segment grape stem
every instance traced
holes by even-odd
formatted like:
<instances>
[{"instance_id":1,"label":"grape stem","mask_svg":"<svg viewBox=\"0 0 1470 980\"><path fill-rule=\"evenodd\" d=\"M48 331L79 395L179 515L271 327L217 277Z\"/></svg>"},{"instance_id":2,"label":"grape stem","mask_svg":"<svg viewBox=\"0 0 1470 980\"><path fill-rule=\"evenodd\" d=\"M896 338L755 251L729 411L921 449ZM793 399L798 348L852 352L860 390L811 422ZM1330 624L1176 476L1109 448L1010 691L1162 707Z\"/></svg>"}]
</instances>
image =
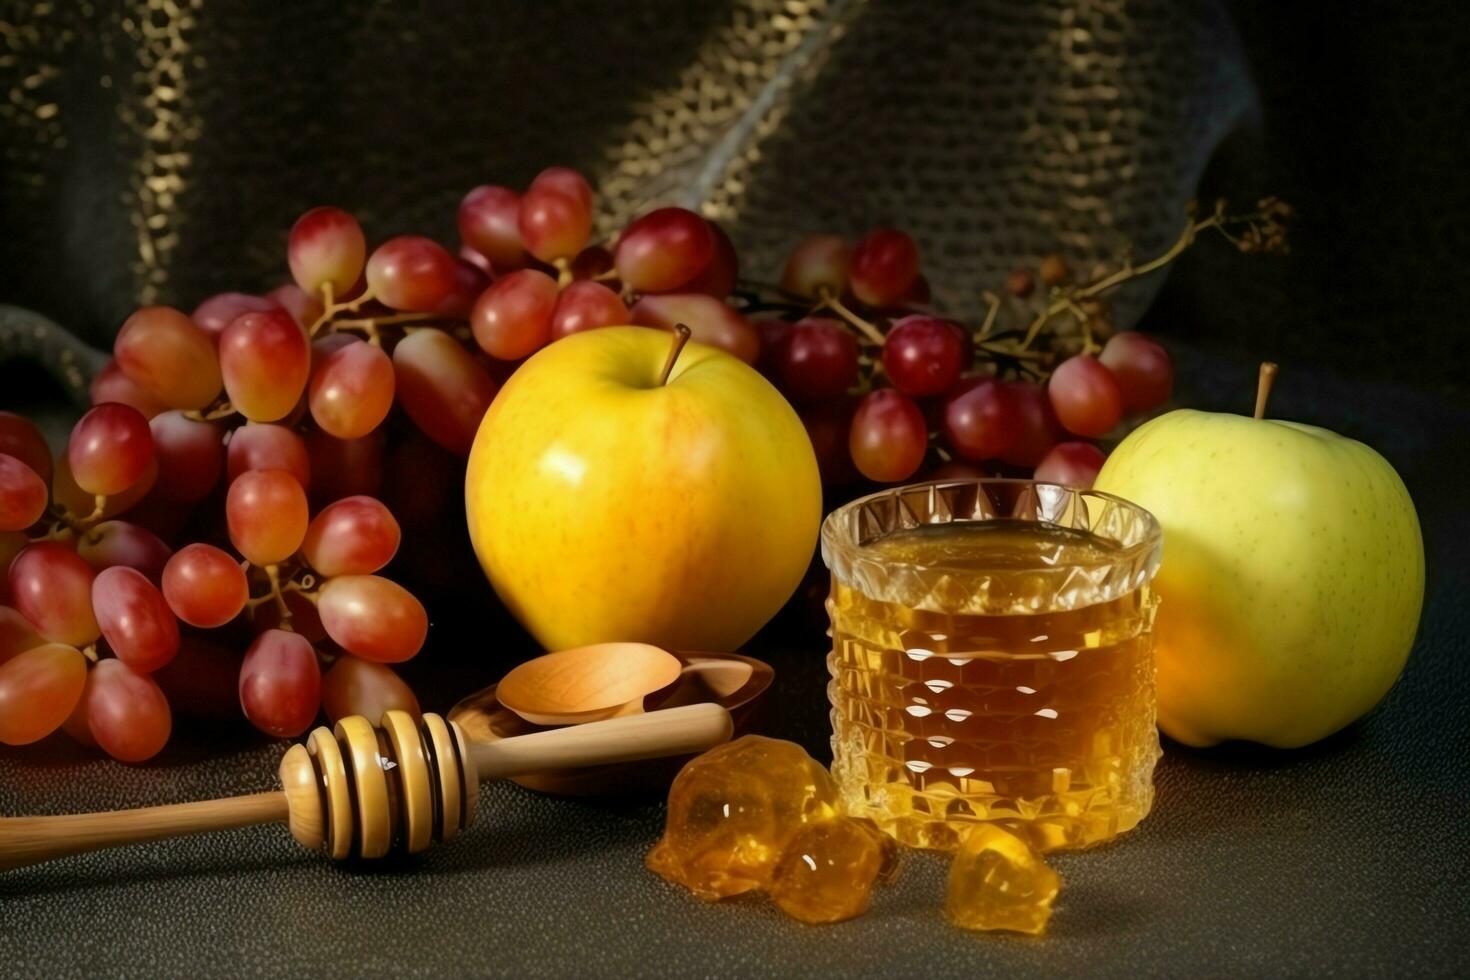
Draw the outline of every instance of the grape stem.
<instances>
[{"instance_id":1,"label":"grape stem","mask_svg":"<svg viewBox=\"0 0 1470 980\"><path fill-rule=\"evenodd\" d=\"M1291 216L1290 207L1273 197L1258 202L1258 211L1240 215L1227 215L1225 199L1218 200L1213 211L1207 218L1195 220L1191 204L1191 216L1179 237L1165 252L1140 265L1134 265L1130 259L1117 271L1079 289L1055 291L1052 299L1033 320L1019 346L1022 351L1028 349L1051 318L1074 307L1078 300L1087 299L1109 291L1126 282L1147 275L1164 267L1194 244L1201 232L1214 228L1242 251L1286 251L1283 221ZM1246 224L1246 232L1238 237L1230 233L1225 226Z\"/></svg>"},{"instance_id":2,"label":"grape stem","mask_svg":"<svg viewBox=\"0 0 1470 980\"><path fill-rule=\"evenodd\" d=\"M988 290L982 292L982 297L988 306L986 316L975 338L977 343L983 343L989 336L998 317L1001 307L1000 299L992 292Z\"/></svg>"},{"instance_id":3,"label":"grape stem","mask_svg":"<svg viewBox=\"0 0 1470 980\"><path fill-rule=\"evenodd\" d=\"M814 313L824 308L829 309L862 333L869 341L881 347L885 341L883 333L872 323L853 312L829 289L824 287L820 293L820 300L813 309Z\"/></svg>"},{"instance_id":4,"label":"grape stem","mask_svg":"<svg viewBox=\"0 0 1470 980\"><path fill-rule=\"evenodd\" d=\"M361 331L370 345L377 347L382 346L380 333L378 327L378 322L371 318L366 319L337 321L332 324L332 332L347 331Z\"/></svg>"},{"instance_id":5,"label":"grape stem","mask_svg":"<svg viewBox=\"0 0 1470 980\"><path fill-rule=\"evenodd\" d=\"M333 290L330 282L323 284L322 289L324 304L324 311L312 325L308 332L310 337L315 338L324 326L332 321L337 314L344 312L356 312L366 303L375 298L371 288L365 289L363 293L355 299L347 302L338 304L333 302Z\"/></svg>"},{"instance_id":6,"label":"grape stem","mask_svg":"<svg viewBox=\"0 0 1470 980\"><path fill-rule=\"evenodd\" d=\"M690 328L682 323L677 323L674 328L676 335L658 381L658 386L663 386L667 384L673 369L680 354L692 335Z\"/></svg>"},{"instance_id":7,"label":"grape stem","mask_svg":"<svg viewBox=\"0 0 1470 980\"><path fill-rule=\"evenodd\" d=\"M107 499L106 495L95 495L93 511L84 517L77 516L64 506L54 505L50 512L56 521L40 540L55 541L66 541L70 535L82 536L104 517Z\"/></svg>"},{"instance_id":8,"label":"grape stem","mask_svg":"<svg viewBox=\"0 0 1470 980\"><path fill-rule=\"evenodd\" d=\"M182 413L185 417L195 421L214 421L232 416L236 411L229 400L226 398L221 400L211 407L204 410L187 410Z\"/></svg>"},{"instance_id":9,"label":"grape stem","mask_svg":"<svg viewBox=\"0 0 1470 980\"><path fill-rule=\"evenodd\" d=\"M278 565L274 564L270 564L263 567L271 587L271 592L269 597L274 599L281 619L277 627L289 631L294 631L291 623L292 614L283 594Z\"/></svg>"},{"instance_id":10,"label":"grape stem","mask_svg":"<svg viewBox=\"0 0 1470 980\"><path fill-rule=\"evenodd\" d=\"M605 282L615 280L619 278L619 273L615 267L590 277L591 281L598 282Z\"/></svg>"},{"instance_id":11,"label":"grape stem","mask_svg":"<svg viewBox=\"0 0 1470 980\"><path fill-rule=\"evenodd\" d=\"M99 660L99 656L96 649L96 644L92 643L80 648L80 651L90 662L96 664Z\"/></svg>"},{"instance_id":12,"label":"grape stem","mask_svg":"<svg viewBox=\"0 0 1470 980\"><path fill-rule=\"evenodd\" d=\"M564 288L572 283L574 279L571 269L570 262L567 258L563 257L553 260L553 265L557 271L557 285L559 290Z\"/></svg>"}]
</instances>

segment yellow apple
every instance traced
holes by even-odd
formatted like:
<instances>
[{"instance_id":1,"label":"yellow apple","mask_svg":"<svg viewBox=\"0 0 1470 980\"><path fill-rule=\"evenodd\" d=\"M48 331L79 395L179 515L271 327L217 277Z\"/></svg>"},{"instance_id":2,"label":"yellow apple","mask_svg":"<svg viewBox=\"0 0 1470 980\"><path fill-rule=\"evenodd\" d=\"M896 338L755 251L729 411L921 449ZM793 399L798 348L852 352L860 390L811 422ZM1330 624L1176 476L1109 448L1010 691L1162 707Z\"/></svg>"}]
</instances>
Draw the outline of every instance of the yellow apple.
<instances>
[{"instance_id":1,"label":"yellow apple","mask_svg":"<svg viewBox=\"0 0 1470 980\"><path fill-rule=\"evenodd\" d=\"M1291 748L1320 740L1368 712L1388 691L1402 670L1417 629L1424 589L1424 549L1415 508L1400 477L1378 453L1361 443L1311 425L1181 409L1152 420L1129 435L1105 462L1094 487L1134 501L1156 514L1164 532L1163 559L1155 584L1161 600L1157 621L1159 725L1168 735L1196 747L1232 738Z\"/></svg>"},{"instance_id":2,"label":"yellow apple","mask_svg":"<svg viewBox=\"0 0 1470 980\"><path fill-rule=\"evenodd\" d=\"M497 594L542 645L555 650L608 641L638 641L676 649L730 651L740 646L774 615L796 588L812 556L821 518L821 488L815 456L798 415L768 382L744 362L711 347L690 343L679 354L665 383L660 380L677 335L643 327L610 327L571 335L546 347L521 366L500 391L481 423L467 466L466 507L472 544Z\"/></svg>"}]
</instances>

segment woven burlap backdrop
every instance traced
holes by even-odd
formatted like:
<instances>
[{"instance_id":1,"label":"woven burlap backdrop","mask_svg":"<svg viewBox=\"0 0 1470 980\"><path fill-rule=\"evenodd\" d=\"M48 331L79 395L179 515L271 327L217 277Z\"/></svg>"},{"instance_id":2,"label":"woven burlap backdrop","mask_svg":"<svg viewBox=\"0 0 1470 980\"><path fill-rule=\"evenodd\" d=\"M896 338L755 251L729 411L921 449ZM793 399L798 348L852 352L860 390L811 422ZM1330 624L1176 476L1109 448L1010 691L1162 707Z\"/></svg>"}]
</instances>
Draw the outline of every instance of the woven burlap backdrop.
<instances>
[{"instance_id":1,"label":"woven burlap backdrop","mask_svg":"<svg viewBox=\"0 0 1470 980\"><path fill-rule=\"evenodd\" d=\"M478 182L522 183L553 161L584 168L600 191L603 233L657 202L696 206L731 230L749 275L771 278L797 235L817 229L853 234L889 222L915 233L940 306L969 316L1007 268L1060 247L1086 261L1112 258L1127 239L1144 251L1172 237L1210 153L1255 102L1231 26L1214 0L986 0L942 3L787 0L496 3L492 4L127 0L90 4L24 0L0 15L0 191L0 301L44 313L102 348L124 316L142 301L191 306L223 289L263 290L285 278L283 238L296 214L317 203L338 203L360 215L373 238L418 229L452 242L457 199ZM94 362L50 344L30 319L10 310L0 352L39 357L75 385ZM1150 282L1122 297L1123 320L1136 316L1156 288Z\"/></svg>"}]
</instances>

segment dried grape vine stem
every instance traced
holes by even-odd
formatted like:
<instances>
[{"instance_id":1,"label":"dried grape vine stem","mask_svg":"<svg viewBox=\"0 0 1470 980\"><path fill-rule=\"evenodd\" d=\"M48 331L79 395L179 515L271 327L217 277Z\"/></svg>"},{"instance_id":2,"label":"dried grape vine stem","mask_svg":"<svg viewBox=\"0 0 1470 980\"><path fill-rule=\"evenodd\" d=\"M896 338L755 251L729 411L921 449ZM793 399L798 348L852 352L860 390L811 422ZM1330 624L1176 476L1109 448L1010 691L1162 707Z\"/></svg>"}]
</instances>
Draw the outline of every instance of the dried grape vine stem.
<instances>
[{"instance_id":1,"label":"dried grape vine stem","mask_svg":"<svg viewBox=\"0 0 1470 980\"><path fill-rule=\"evenodd\" d=\"M1173 261L1196 242L1202 232L1214 229L1244 252L1286 253L1285 223L1292 215L1291 207L1273 196L1259 200L1256 210L1240 215L1226 214L1227 201L1218 199L1211 214L1203 219L1194 219L1195 203L1189 205L1190 218L1178 239L1163 253L1139 266L1127 261L1123 267L1078 289L1054 289L1052 300L1034 317L1018 347L1027 350L1053 316L1069 311L1087 331L1092 320L1080 306L1079 301L1099 296L1127 282L1155 272ZM1229 229L1244 225L1246 230L1241 236L1233 235ZM1088 332L1084 341L1084 350L1094 342Z\"/></svg>"}]
</instances>

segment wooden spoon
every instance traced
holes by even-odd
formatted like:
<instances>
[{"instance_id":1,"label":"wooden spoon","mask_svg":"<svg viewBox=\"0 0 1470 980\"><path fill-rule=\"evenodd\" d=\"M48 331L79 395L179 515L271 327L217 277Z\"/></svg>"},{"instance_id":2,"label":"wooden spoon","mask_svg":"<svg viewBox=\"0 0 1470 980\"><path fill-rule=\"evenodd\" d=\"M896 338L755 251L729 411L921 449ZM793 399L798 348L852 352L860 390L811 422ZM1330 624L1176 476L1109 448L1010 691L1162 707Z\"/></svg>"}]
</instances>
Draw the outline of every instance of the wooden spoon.
<instances>
[{"instance_id":1,"label":"wooden spoon","mask_svg":"<svg viewBox=\"0 0 1470 980\"><path fill-rule=\"evenodd\" d=\"M546 654L518 666L505 675L496 687L499 703L532 724L551 726L573 725L642 712L644 697L677 681L683 666L677 657L657 647L640 643L603 643Z\"/></svg>"}]
</instances>

